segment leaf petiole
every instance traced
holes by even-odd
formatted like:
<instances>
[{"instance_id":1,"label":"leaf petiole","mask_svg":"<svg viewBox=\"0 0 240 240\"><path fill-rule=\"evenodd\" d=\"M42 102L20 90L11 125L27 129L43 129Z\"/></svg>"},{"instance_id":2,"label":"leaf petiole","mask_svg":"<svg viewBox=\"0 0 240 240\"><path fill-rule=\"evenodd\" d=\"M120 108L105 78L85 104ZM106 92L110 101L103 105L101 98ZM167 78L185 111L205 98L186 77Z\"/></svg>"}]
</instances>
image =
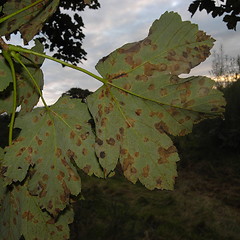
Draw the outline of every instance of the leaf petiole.
<instances>
[{"instance_id":1,"label":"leaf petiole","mask_svg":"<svg viewBox=\"0 0 240 240\"><path fill-rule=\"evenodd\" d=\"M11 70L13 82L13 102L12 113L10 122L9 127L9 139L8 137L9 147L12 143L13 134L13 130L14 124L16 111L17 105L17 89L16 74L15 69L11 56L8 51L7 51L3 49L2 52L4 57L9 64Z\"/></svg>"},{"instance_id":2,"label":"leaf petiole","mask_svg":"<svg viewBox=\"0 0 240 240\"><path fill-rule=\"evenodd\" d=\"M36 81L28 69L21 60L20 57L20 55L14 51L11 51L10 53L13 58L18 62L19 62L19 63L24 69L26 71L33 82L37 90L44 105L47 110L49 110L49 108L44 98L43 97L42 92L38 85Z\"/></svg>"},{"instance_id":3,"label":"leaf petiole","mask_svg":"<svg viewBox=\"0 0 240 240\"><path fill-rule=\"evenodd\" d=\"M105 84L107 83L107 80L96 75L83 68L67 63L63 61L47 55L45 54L39 53L32 50L23 48L19 46L10 45L9 43L9 50L17 52L20 52L27 53L42 57L59 63L71 68L82 72L92 77Z\"/></svg>"}]
</instances>

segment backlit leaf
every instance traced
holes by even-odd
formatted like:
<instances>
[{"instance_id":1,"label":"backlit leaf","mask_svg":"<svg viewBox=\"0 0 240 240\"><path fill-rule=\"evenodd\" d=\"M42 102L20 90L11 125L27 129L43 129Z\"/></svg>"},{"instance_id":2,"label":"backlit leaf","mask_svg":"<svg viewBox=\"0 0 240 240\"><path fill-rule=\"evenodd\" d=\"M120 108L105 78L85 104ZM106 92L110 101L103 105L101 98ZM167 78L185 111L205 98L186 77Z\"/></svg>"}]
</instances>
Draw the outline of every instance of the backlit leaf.
<instances>
[{"instance_id":1,"label":"backlit leaf","mask_svg":"<svg viewBox=\"0 0 240 240\"><path fill-rule=\"evenodd\" d=\"M44 240L48 239L55 240L64 240L69 239L69 231L68 224L72 223L73 219L73 213L72 209L68 209L62 214L61 214L57 220L50 216L46 211L42 211L40 207L37 203L37 197L30 195L25 185L21 186L14 186L13 190L8 192L5 196L4 202L2 207L0 211L1 218L0 219L0 232L1 240L19 240L22 234L25 240L35 240L33 239Z\"/></svg>"},{"instance_id":2,"label":"backlit leaf","mask_svg":"<svg viewBox=\"0 0 240 240\"><path fill-rule=\"evenodd\" d=\"M38 102L40 97L38 92L34 84L28 74L19 63L14 63L16 72L17 84L17 106L21 106L21 114L25 114L26 112L30 112L33 108ZM43 87L43 74L40 68L43 64L44 58L40 57L30 54L25 53L20 55L23 57L21 59L32 75L36 81L41 91ZM0 113L4 112L11 113L12 109L13 102L13 98L12 85L11 85L4 90L4 91L0 93ZM31 50L41 53L43 52L43 45L39 41L35 41L35 45ZM11 79L12 82L12 76ZM10 72L10 67L9 70Z\"/></svg>"},{"instance_id":3,"label":"backlit leaf","mask_svg":"<svg viewBox=\"0 0 240 240\"><path fill-rule=\"evenodd\" d=\"M38 196L39 205L48 210L51 214L56 215L68 205L70 195L78 195L81 190L81 182L76 167L77 166L90 175L94 174L99 177L103 176L100 166L96 158L93 147L95 137L92 132L91 126L88 122L91 117L88 111L86 104L77 99L71 99L67 97L61 97L48 111L44 108L35 109L30 113L16 119L16 127L21 128L21 133L12 146L8 147L4 160L3 166L5 169L5 175L9 184L13 181L23 181L27 175L29 167L33 167L30 173L31 177L28 184L30 194Z\"/></svg>"},{"instance_id":4,"label":"backlit leaf","mask_svg":"<svg viewBox=\"0 0 240 240\"><path fill-rule=\"evenodd\" d=\"M182 21L178 13L167 12L158 19L153 24L146 38L138 42L127 44L100 60L96 67L99 73L108 81L93 94L87 98L88 105L96 125L96 142L95 147L97 155L106 175L114 169L119 158L126 178L135 183L139 179L147 188L173 189L174 179L177 175L176 170L176 163L179 159L176 149L168 135L184 135L191 132L193 124L198 122L207 117L221 116L225 102L220 92L213 88L214 83L211 79L199 76L195 77L181 78L177 75L189 73L191 69L199 64L209 56L214 40L203 32L198 30L197 25Z\"/></svg>"},{"instance_id":5,"label":"backlit leaf","mask_svg":"<svg viewBox=\"0 0 240 240\"><path fill-rule=\"evenodd\" d=\"M0 24L0 36L4 36L8 39L10 38L10 34L17 30L19 30L21 34L25 44L27 44L42 28L44 23L55 11L59 4L59 0L43 0L43 1L25 11L18 14L4 22ZM4 16L9 15L37 1L27 0L8 0L4 5L3 10Z\"/></svg>"}]
</instances>

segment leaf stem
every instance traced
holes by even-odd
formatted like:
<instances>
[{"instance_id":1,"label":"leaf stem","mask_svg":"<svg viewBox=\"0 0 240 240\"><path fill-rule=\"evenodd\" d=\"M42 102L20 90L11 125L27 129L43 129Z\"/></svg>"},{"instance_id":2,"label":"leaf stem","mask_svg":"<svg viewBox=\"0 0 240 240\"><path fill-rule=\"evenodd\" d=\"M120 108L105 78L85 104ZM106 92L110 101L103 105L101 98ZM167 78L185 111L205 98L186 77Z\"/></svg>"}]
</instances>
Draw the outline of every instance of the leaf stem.
<instances>
[{"instance_id":1,"label":"leaf stem","mask_svg":"<svg viewBox=\"0 0 240 240\"><path fill-rule=\"evenodd\" d=\"M35 2L15 12L4 17L0 18L0 23L1 23L18 14L38 4L44 1L45 0L39 0Z\"/></svg>"},{"instance_id":2,"label":"leaf stem","mask_svg":"<svg viewBox=\"0 0 240 240\"><path fill-rule=\"evenodd\" d=\"M23 48L18 46L16 46L9 44L9 50L26 53L33 54L37 56L38 56L49 59L50 60L57 62L71 68L82 72L92 77L105 84L107 83L107 80L96 75L83 68L67 63L63 61L47 55L45 54L36 52L32 50Z\"/></svg>"},{"instance_id":3,"label":"leaf stem","mask_svg":"<svg viewBox=\"0 0 240 240\"><path fill-rule=\"evenodd\" d=\"M12 143L13 135L13 130L15 118L16 111L17 105L17 89L16 74L15 69L11 56L8 51L4 50L2 50L3 56L4 56L6 60L9 64L11 70L13 81L13 100L12 113L10 122L9 127L9 139L8 137L9 147Z\"/></svg>"},{"instance_id":4,"label":"leaf stem","mask_svg":"<svg viewBox=\"0 0 240 240\"><path fill-rule=\"evenodd\" d=\"M47 110L49 110L49 108L42 94L42 92L37 83L35 79L28 69L21 60L19 54L13 51L11 51L11 56L18 62L19 62L24 69L26 71L33 82L37 90L44 105Z\"/></svg>"}]
</instances>

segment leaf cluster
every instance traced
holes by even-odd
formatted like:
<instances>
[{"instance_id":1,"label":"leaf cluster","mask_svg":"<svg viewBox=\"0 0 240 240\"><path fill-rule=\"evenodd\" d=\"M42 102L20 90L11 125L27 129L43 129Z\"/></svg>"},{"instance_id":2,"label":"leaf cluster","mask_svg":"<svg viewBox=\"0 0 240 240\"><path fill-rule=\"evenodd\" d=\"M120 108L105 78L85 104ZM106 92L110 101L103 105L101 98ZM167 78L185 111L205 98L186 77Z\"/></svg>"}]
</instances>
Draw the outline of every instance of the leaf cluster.
<instances>
[{"instance_id":1,"label":"leaf cluster","mask_svg":"<svg viewBox=\"0 0 240 240\"><path fill-rule=\"evenodd\" d=\"M171 136L183 136L191 132L193 125L205 119L222 116L225 102L221 92L214 88L214 82L207 77L197 76L182 78L180 74L187 73L207 58L215 40L188 21L183 21L177 13L167 12L153 23L146 38L140 41L126 44L100 60L96 66L101 78L83 69L43 54L43 45L37 40L33 49L28 49L6 44L0 39L2 50L0 57L0 113L6 112L12 115L9 127L9 146L0 149L0 216L0 239L19 239L22 235L26 240L35 239L69 239L68 225L74 220L71 205L81 194L81 180L79 171L102 178L113 176L116 166L120 166L125 177L132 183L139 181L149 189L173 189L175 179L177 175L176 166L179 157ZM85 73L102 82L102 86L92 94L85 90L80 93L74 88L59 98L55 104L48 106L42 95L44 81L41 68L44 58L50 59ZM17 1L12 0L8 2L17 9L25 7L16 14L9 12L14 19L6 17L0 30L0 34L4 36L19 29L25 41L31 39L41 28L58 7L58 1ZM17 138L12 141L13 127L21 130ZM34 108L41 97L44 107ZM21 106L20 112L16 115L16 106ZM31 5L24 6L24 2Z\"/></svg>"},{"instance_id":2,"label":"leaf cluster","mask_svg":"<svg viewBox=\"0 0 240 240\"><path fill-rule=\"evenodd\" d=\"M197 10L202 11L202 10L206 10L208 14L211 13L212 17L215 18L215 17L225 15L223 18L223 21L226 22L228 29L232 29L236 30L237 23L240 21L239 13L240 11L240 2L235 0L220 0L221 5L218 5L218 1L212 0L194 0L190 5L188 10L192 13L192 17L196 12Z\"/></svg>"}]
</instances>

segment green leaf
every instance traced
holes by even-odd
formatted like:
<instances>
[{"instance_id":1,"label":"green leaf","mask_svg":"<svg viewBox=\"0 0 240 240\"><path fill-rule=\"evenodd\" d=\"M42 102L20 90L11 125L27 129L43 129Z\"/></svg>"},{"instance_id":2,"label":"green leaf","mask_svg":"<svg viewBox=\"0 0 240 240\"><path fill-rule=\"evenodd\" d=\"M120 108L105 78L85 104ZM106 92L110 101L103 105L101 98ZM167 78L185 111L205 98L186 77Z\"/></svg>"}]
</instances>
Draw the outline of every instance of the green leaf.
<instances>
[{"instance_id":1,"label":"green leaf","mask_svg":"<svg viewBox=\"0 0 240 240\"><path fill-rule=\"evenodd\" d=\"M10 69L6 61L5 62L5 58L0 54L0 92L7 88L9 85L11 81L12 83L12 77Z\"/></svg>"},{"instance_id":2,"label":"green leaf","mask_svg":"<svg viewBox=\"0 0 240 240\"><path fill-rule=\"evenodd\" d=\"M73 223L73 213L72 209L68 209L61 214L57 220L50 216L46 211L42 211L37 202L37 197L30 195L25 184L25 185L14 186L13 190L8 192L5 197L0 213L1 216L0 221L0 235L2 240L19 240L22 234L25 240L35 240L33 239L44 240L48 239L55 240L64 240L69 239L69 231L68 224Z\"/></svg>"},{"instance_id":3,"label":"green leaf","mask_svg":"<svg viewBox=\"0 0 240 240\"><path fill-rule=\"evenodd\" d=\"M17 30L19 30L23 39L26 45L42 28L45 22L55 11L59 4L59 0L46 0L14 16L0 24L0 36L4 36L8 39L10 38L10 34ZM35 1L29 0L21 0L23 1L15 0L8 0L4 5L3 11L5 16L9 15L33 3Z\"/></svg>"},{"instance_id":4,"label":"green leaf","mask_svg":"<svg viewBox=\"0 0 240 240\"><path fill-rule=\"evenodd\" d=\"M168 135L184 135L192 131L193 124L209 117L221 116L225 102L220 92L213 88L214 82L209 78L197 76L198 77L179 78L179 74L188 73L191 69L199 64L209 56L214 40L203 32L198 30L197 25L182 21L177 13L167 12L158 19L153 24L146 38L138 42L127 44L100 60L96 67L99 73L106 79L107 83L86 99L96 125L96 140L95 149L100 163L104 170L106 175L113 170L120 159L125 177L134 183L139 179L148 189L173 189L174 179L177 175L176 170L176 163L179 159L176 149Z\"/></svg>"},{"instance_id":5,"label":"green leaf","mask_svg":"<svg viewBox=\"0 0 240 240\"><path fill-rule=\"evenodd\" d=\"M38 102L40 97L38 92L32 80L28 74L19 63L15 63L16 76L17 80L17 106L21 106L21 114L25 114L26 112L30 112L33 108ZM43 87L43 74L41 69L40 69L43 63L44 58L33 55L34 54L21 53L22 61L27 67L30 72L35 79L41 91ZM4 112L11 113L12 109L13 101L13 97L12 86L10 86L6 89L0 95L0 113ZM37 52L42 53L44 49L42 44L38 41L35 41L35 45L32 50Z\"/></svg>"},{"instance_id":6,"label":"green leaf","mask_svg":"<svg viewBox=\"0 0 240 240\"><path fill-rule=\"evenodd\" d=\"M99 177L103 176L102 171L95 155L93 147L95 137L92 132L91 126L88 122L91 117L88 111L86 104L77 99L71 99L67 97L61 97L48 111L43 108L39 108L35 109L30 113L16 119L16 127L21 128L21 133L12 146L6 148L6 153L3 164L5 171L6 181L9 185L14 181L23 181L28 173L29 166L33 166L33 170L29 173L31 177L28 184L30 194L38 196L39 205L48 210L51 214L56 215L69 204L70 195L79 195L81 188L81 182L76 167L77 166L90 175L94 174Z\"/></svg>"}]
</instances>

